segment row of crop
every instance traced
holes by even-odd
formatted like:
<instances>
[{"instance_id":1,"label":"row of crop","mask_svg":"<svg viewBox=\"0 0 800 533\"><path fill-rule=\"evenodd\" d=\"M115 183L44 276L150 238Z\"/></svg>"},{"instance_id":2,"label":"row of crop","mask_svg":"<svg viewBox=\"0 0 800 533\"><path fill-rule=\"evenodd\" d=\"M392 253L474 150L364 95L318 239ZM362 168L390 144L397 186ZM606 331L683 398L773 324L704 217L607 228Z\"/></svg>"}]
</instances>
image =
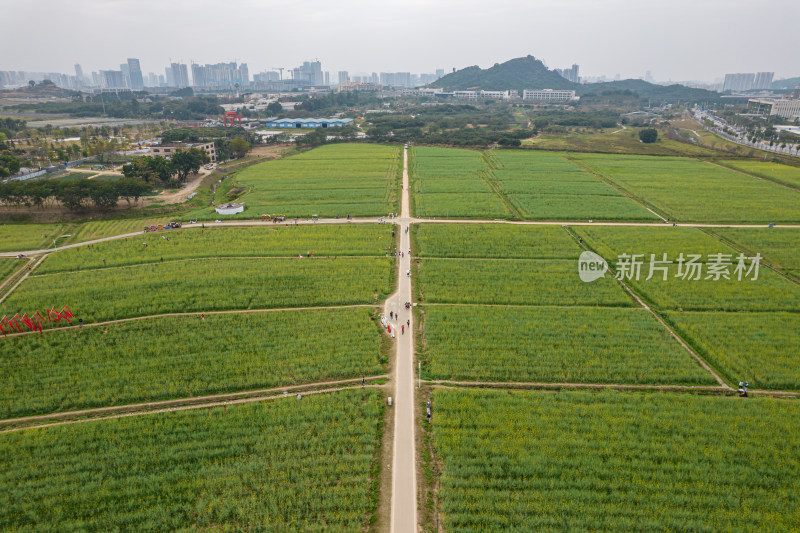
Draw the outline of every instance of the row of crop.
<instances>
[{"instance_id":1,"label":"row of crop","mask_svg":"<svg viewBox=\"0 0 800 533\"><path fill-rule=\"evenodd\" d=\"M14 251L19 252L30 250L36 250L50 247L53 245L53 241L59 238L69 226L65 224L4 224L0 226L0 252ZM58 244L62 244L59 240Z\"/></svg>"},{"instance_id":2,"label":"row of crop","mask_svg":"<svg viewBox=\"0 0 800 533\"><path fill-rule=\"evenodd\" d=\"M492 152L498 167L493 170L491 179L497 183L498 188L527 219L576 220L646 220L657 219L655 215L622 195L611 186L584 170L561 154L500 150Z\"/></svg>"},{"instance_id":3,"label":"row of crop","mask_svg":"<svg viewBox=\"0 0 800 533\"><path fill-rule=\"evenodd\" d=\"M413 248L416 257L489 258L541 259L577 259L581 249L575 241L563 228L555 226L542 226L495 224L440 224L424 223L412 225Z\"/></svg>"},{"instance_id":4,"label":"row of crop","mask_svg":"<svg viewBox=\"0 0 800 533\"><path fill-rule=\"evenodd\" d=\"M412 213L416 216L429 217L476 218L509 218L512 214L503 201L491 187L485 178L488 167L480 152L470 150L422 147L415 147L409 151L409 161L412 196Z\"/></svg>"},{"instance_id":5,"label":"row of crop","mask_svg":"<svg viewBox=\"0 0 800 533\"><path fill-rule=\"evenodd\" d=\"M270 532L303 531L357 531L366 528L377 508L377 484L373 475L382 425L383 404L380 392L357 390L287 399L223 408L195 410L54 427L3 435L0 439L0 452L4 466L0 475L1 529L8 530L110 531L243 529Z\"/></svg>"},{"instance_id":6,"label":"row of crop","mask_svg":"<svg viewBox=\"0 0 800 533\"><path fill-rule=\"evenodd\" d=\"M734 223L753 223L800 222L800 191L792 190L727 169L689 158L633 156L622 157L599 154L575 154L574 158L672 218L680 221Z\"/></svg>"},{"instance_id":7,"label":"row of crop","mask_svg":"<svg viewBox=\"0 0 800 533\"><path fill-rule=\"evenodd\" d=\"M0 418L5 418L69 410L250 390L379 374L383 372L386 355L381 353L379 332L371 316L374 311L368 308L344 308L312 311L281 311L200 316L154 318L106 326L47 332L43 337L35 334L0 340L0 371L5 378L0 387Z\"/></svg>"},{"instance_id":8,"label":"row of crop","mask_svg":"<svg viewBox=\"0 0 800 533\"><path fill-rule=\"evenodd\" d=\"M539 307L439 306L423 306L422 338L420 342L423 378L438 380L505 381L560 383L621 383L687 385L715 385L714 380L646 310L638 309L567 307L561 308Z\"/></svg>"},{"instance_id":9,"label":"row of crop","mask_svg":"<svg viewBox=\"0 0 800 533\"><path fill-rule=\"evenodd\" d=\"M446 531L552 530L659 531L718 531L751 530L774 532L795 530L800 521L800 508L795 503L800 473L800 456L795 452L800 444L800 403L765 398L743 401L737 398L689 395L604 392L564 392L556 393L462 390L435 390L433 397L433 430L436 452L443 466L438 494L439 510Z\"/></svg>"},{"instance_id":10,"label":"row of crop","mask_svg":"<svg viewBox=\"0 0 800 533\"><path fill-rule=\"evenodd\" d=\"M136 219L129 219L98 221L93 221L85 223L72 232L70 238L58 243L60 245L70 243L84 242L109 237L131 233L142 232L144 227L149 227L153 225L165 224L171 221L167 218L159 217L160 218Z\"/></svg>"},{"instance_id":11,"label":"row of crop","mask_svg":"<svg viewBox=\"0 0 800 533\"><path fill-rule=\"evenodd\" d=\"M800 168L783 164L772 162L745 160L723 160L721 164L746 173L783 183L796 188L800 188Z\"/></svg>"},{"instance_id":12,"label":"row of crop","mask_svg":"<svg viewBox=\"0 0 800 533\"><path fill-rule=\"evenodd\" d=\"M396 275L391 258L359 258L247 259L208 259L175 263L155 264L28 277L2 304L0 313L10 316L53 307L69 306L75 315L86 323L168 313L359 304L374 304L391 292Z\"/></svg>"},{"instance_id":13,"label":"row of crop","mask_svg":"<svg viewBox=\"0 0 800 533\"><path fill-rule=\"evenodd\" d=\"M219 257L295 257L312 253L316 256L379 256L394 248L389 226L353 224L337 226L294 226L277 225L273 227L185 229L181 231L160 232L69 249L51 254L35 272L39 274L148 263L174 260Z\"/></svg>"},{"instance_id":14,"label":"row of crop","mask_svg":"<svg viewBox=\"0 0 800 533\"><path fill-rule=\"evenodd\" d=\"M415 265L416 272L415 287L418 299L426 303L512 305L570 305L627 307L634 305L631 298L610 276L591 283L582 283L578 277L576 261L556 259L528 260L452 259L430 258L416 260Z\"/></svg>"},{"instance_id":15,"label":"row of crop","mask_svg":"<svg viewBox=\"0 0 800 533\"><path fill-rule=\"evenodd\" d=\"M299 155L248 167L235 175L237 185L251 189L243 198L248 206L269 213L285 214L290 217L299 216L307 217L316 214L320 216L380 216L397 210L397 191L399 179L399 148L379 145L344 145L318 148ZM250 212L249 217L257 216Z\"/></svg>"}]
</instances>

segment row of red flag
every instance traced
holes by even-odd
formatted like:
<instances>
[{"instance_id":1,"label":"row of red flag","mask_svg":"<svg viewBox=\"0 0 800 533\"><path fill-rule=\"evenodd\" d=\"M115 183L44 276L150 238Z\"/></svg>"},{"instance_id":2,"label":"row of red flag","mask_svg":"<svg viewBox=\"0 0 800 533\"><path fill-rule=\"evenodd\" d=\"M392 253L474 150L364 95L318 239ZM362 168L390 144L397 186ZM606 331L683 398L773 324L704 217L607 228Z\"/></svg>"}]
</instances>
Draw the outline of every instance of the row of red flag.
<instances>
[{"instance_id":1,"label":"row of red flag","mask_svg":"<svg viewBox=\"0 0 800 533\"><path fill-rule=\"evenodd\" d=\"M4 315L0 321L0 331L5 337L7 330L12 333L16 332L21 333L23 329L17 321L17 319L25 326L26 326L32 331L37 331L43 334L43 325L46 320L50 323L59 322L63 319L70 323L74 317L68 306L65 306L60 313L55 307L51 309L45 309L46 318L38 311L30 316L26 314L21 315L15 314L10 320Z\"/></svg>"}]
</instances>

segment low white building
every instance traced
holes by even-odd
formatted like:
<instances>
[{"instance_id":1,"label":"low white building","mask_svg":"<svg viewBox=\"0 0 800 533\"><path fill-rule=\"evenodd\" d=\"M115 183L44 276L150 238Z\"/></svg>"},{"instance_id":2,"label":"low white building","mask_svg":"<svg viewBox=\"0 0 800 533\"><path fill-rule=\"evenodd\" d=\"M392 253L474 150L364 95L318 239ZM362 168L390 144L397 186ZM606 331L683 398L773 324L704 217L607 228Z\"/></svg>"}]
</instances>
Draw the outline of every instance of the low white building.
<instances>
[{"instance_id":1,"label":"low white building","mask_svg":"<svg viewBox=\"0 0 800 533\"><path fill-rule=\"evenodd\" d=\"M229 203L227 204L223 204L215 207L216 212L221 215L232 215L242 213L244 209L244 203Z\"/></svg>"},{"instance_id":2,"label":"low white building","mask_svg":"<svg viewBox=\"0 0 800 533\"><path fill-rule=\"evenodd\" d=\"M564 90L543 89L539 90L524 90L523 95L523 100L550 101L569 101L576 100L576 92L573 90Z\"/></svg>"}]
</instances>

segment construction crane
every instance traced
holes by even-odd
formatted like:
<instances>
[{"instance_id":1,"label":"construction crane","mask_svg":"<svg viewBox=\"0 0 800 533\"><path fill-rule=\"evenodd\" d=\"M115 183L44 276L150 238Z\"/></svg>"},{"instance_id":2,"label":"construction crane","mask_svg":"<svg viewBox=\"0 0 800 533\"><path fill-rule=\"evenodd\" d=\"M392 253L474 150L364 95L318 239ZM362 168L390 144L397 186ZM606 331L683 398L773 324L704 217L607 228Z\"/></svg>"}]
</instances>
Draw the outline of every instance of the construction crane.
<instances>
[{"instance_id":1,"label":"construction crane","mask_svg":"<svg viewBox=\"0 0 800 533\"><path fill-rule=\"evenodd\" d=\"M282 81L282 75L284 68L282 67L270 67L271 70L276 71L276 70L280 72L280 78Z\"/></svg>"}]
</instances>

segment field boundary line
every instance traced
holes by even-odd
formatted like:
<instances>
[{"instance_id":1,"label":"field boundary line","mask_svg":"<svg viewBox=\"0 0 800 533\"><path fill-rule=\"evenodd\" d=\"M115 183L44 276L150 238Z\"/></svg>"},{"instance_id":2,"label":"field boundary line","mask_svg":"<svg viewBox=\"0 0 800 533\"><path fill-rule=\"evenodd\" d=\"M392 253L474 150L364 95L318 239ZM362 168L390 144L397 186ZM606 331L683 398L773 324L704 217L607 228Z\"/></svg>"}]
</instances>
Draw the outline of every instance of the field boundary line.
<instances>
[{"instance_id":1,"label":"field boundary line","mask_svg":"<svg viewBox=\"0 0 800 533\"><path fill-rule=\"evenodd\" d=\"M272 259L283 260L299 260L297 256L207 256L203 257L195 257L180 259L171 259L163 261L154 261L106 266L97 268L90 267L78 270L62 270L44 273L36 275L36 277L42 277L66 274L74 274L86 272L92 272L155 265L163 265L169 263L182 263L200 261L233 260L268 260ZM386 258L386 255L338 255L334 256L330 255L309 257L303 255L303 259L308 259L313 262L316 259L335 259L339 258L350 259L373 258Z\"/></svg>"},{"instance_id":2,"label":"field boundary line","mask_svg":"<svg viewBox=\"0 0 800 533\"><path fill-rule=\"evenodd\" d=\"M224 393L157 401L84 409L5 419L0 419L0 427L15 424L56 419L67 419L106 413L142 412L155 408L200 404L205 404L211 402L223 401L262 395L278 392L287 392L303 390L311 388L316 390L320 387L342 385L359 382L363 379L366 382L389 378L388 374L365 376L361 378L352 378L292 385L285 386L228 393Z\"/></svg>"},{"instance_id":3,"label":"field boundary line","mask_svg":"<svg viewBox=\"0 0 800 533\"><path fill-rule=\"evenodd\" d=\"M360 308L378 308L380 304L349 304L351 305L304 307L274 308L252 309L241 309L213 311L198 311L157 314L111 320L102 322L87 323L75 325L45 329L40 333L63 331L83 328L96 327L152 319L167 317L196 317L216 315L262 313L276 312L305 311L335 309ZM28 335L39 332L33 331L22 331L24 332L10 333L5 337L16 337Z\"/></svg>"},{"instance_id":4,"label":"field boundary line","mask_svg":"<svg viewBox=\"0 0 800 533\"><path fill-rule=\"evenodd\" d=\"M496 181L496 177L493 170L492 160L496 160L495 156L487 151L481 152L482 159L486 167L485 171L479 171L478 173L480 178L489 186L490 190L496 194L510 212L512 216L518 219L523 219L522 213L519 209L507 196L500 188Z\"/></svg>"},{"instance_id":5,"label":"field boundary line","mask_svg":"<svg viewBox=\"0 0 800 533\"><path fill-rule=\"evenodd\" d=\"M580 308L585 309L613 309L635 311L647 311L644 307L632 305L627 306L621 305L596 305L584 304L568 305L546 304L521 304L483 303L472 303L418 302L419 307L493 307L526 309L533 308L570 309Z\"/></svg>"},{"instance_id":6,"label":"field boundary line","mask_svg":"<svg viewBox=\"0 0 800 533\"><path fill-rule=\"evenodd\" d=\"M2 304L18 287L23 281L29 277L42 262L46 259L49 254L45 254L36 261L36 258L32 258L28 265L28 266L32 267L26 271L0 299L0 304Z\"/></svg>"},{"instance_id":7,"label":"field boundary line","mask_svg":"<svg viewBox=\"0 0 800 533\"><path fill-rule=\"evenodd\" d=\"M406 217L407 221L413 224L420 223L498 224L540 225L547 226L622 226L645 227L663 227L665 220L661 217L663 222L627 221L597 221L589 222L585 220L519 220L497 219L464 219L413 217ZM0 252L0 258L16 257L21 254L28 256L45 255L54 252L138 236L151 235L140 232L121 234L83 242L69 244L54 248L47 249ZM769 227L769 223L719 223L675 222L676 227L709 228L764 228ZM208 228L275 227L283 227L279 224L252 219L248 220L221 222L206 222L202 223ZM379 216L367 218L353 218L349 221L345 219L321 219L314 223L309 220L299 221L297 225L309 226L318 225L376 224ZM800 229L800 223L795 222L775 223L775 227ZM192 225L169 231L177 231L201 229L201 225ZM357 256L361 257L375 257L373 256Z\"/></svg>"},{"instance_id":8,"label":"field boundary line","mask_svg":"<svg viewBox=\"0 0 800 533\"><path fill-rule=\"evenodd\" d=\"M137 416L142 416L197 409L204 409L258 402L276 399L290 398L287 390L287 394L264 396L258 396L250 398L243 398L188 405L177 406L145 411L135 411L105 416L90 418L66 420L44 424L5 429L0 430L0 434L72 424ZM382 384L361 385L312 390L304 390L302 394L307 395L321 394L349 390L371 388L385 388Z\"/></svg>"},{"instance_id":9,"label":"field boundary line","mask_svg":"<svg viewBox=\"0 0 800 533\"><path fill-rule=\"evenodd\" d=\"M714 161L710 161L704 160L704 162L714 166L728 170L742 174L749 177L768 182L769 183L776 184L795 191L800 192L800 187L795 186L781 181L779 181L773 178L769 178L749 173Z\"/></svg>"},{"instance_id":10,"label":"field boundary line","mask_svg":"<svg viewBox=\"0 0 800 533\"><path fill-rule=\"evenodd\" d=\"M698 230L704 233L743 254L748 254L752 253L737 243L723 236L703 228L698 228ZM763 256L759 264L762 264L773 271L780 276L790 282L800 285L800 280L797 280L782 271L770 263L763 260Z\"/></svg>"},{"instance_id":11,"label":"field boundary line","mask_svg":"<svg viewBox=\"0 0 800 533\"><path fill-rule=\"evenodd\" d=\"M623 188L623 187L582 163L574 159L568 154L564 156L566 160L570 161L584 171L594 176L613 188L624 196L638 204L661 219L661 220L666 222L667 218L655 210L655 208L640 198Z\"/></svg>"},{"instance_id":12,"label":"field boundary line","mask_svg":"<svg viewBox=\"0 0 800 533\"><path fill-rule=\"evenodd\" d=\"M421 379L422 383L439 388L459 389L464 388L485 388L518 390L555 389L591 389L602 390L606 389L621 390L654 390L664 392L720 392L729 395L738 394L737 389L724 385L688 385L601 383L544 382L506 382L443 380ZM748 388L748 394L764 395L791 398L800 398L800 391L788 391Z\"/></svg>"},{"instance_id":13,"label":"field boundary line","mask_svg":"<svg viewBox=\"0 0 800 533\"><path fill-rule=\"evenodd\" d=\"M714 385L687 385L608 383L549 382L503 382L481 381L441 380L427 380L423 379L421 383L443 388L487 388L510 389L550 389L573 388L606 389L629 389L671 391L701 391L730 393L736 391L728 386Z\"/></svg>"},{"instance_id":14,"label":"field boundary line","mask_svg":"<svg viewBox=\"0 0 800 533\"><path fill-rule=\"evenodd\" d=\"M630 295L659 322L680 345L723 387L730 388L724 380L712 369L710 365L691 348L664 320L661 316L657 313L637 294L622 280L616 278L616 274L609 266L609 272L615 273L615 278ZM590 251L586 243L579 241L579 245L586 251ZM575 236L566 225L565 229L574 239Z\"/></svg>"},{"instance_id":15,"label":"field boundary line","mask_svg":"<svg viewBox=\"0 0 800 533\"><path fill-rule=\"evenodd\" d=\"M597 226L601 227L612 226L641 227L672 227L670 226L693 228L734 228L747 229L766 228L770 227L768 223L736 224L714 223L674 222L675 223L655 222L611 221L561 220L520 220L484 219L414 218L410 221L416 224L432 223L457 224L502 224L544 226ZM800 223L775 223L773 227L800 229Z\"/></svg>"},{"instance_id":16,"label":"field boundary line","mask_svg":"<svg viewBox=\"0 0 800 533\"><path fill-rule=\"evenodd\" d=\"M0 295L12 284L16 281L19 276L23 275L23 273L26 269L26 266L32 266L36 259L35 257L28 257L27 260L27 264L23 265L18 269L12 272L4 282L0 286Z\"/></svg>"}]
</instances>

